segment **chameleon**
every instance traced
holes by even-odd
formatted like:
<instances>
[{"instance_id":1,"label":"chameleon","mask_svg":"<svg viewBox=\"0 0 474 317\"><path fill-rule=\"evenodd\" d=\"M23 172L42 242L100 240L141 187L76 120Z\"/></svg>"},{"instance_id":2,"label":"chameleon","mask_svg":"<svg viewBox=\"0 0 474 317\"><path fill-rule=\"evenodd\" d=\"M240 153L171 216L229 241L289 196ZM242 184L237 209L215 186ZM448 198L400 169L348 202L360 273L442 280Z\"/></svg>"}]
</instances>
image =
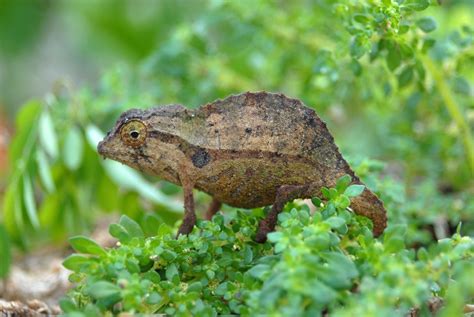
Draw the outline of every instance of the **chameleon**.
<instances>
[{"instance_id":1,"label":"chameleon","mask_svg":"<svg viewBox=\"0 0 474 317\"><path fill-rule=\"evenodd\" d=\"M334 187L338 178L347 174L352 178L351 184L363 184L340 153L327 127L314 110L304 105L300 100L291 98L279 93L259 92L247 92L217 100L194 109L175 104L144 109L130 109L121 114L114 127L98 145L98 153L105 158L116 160L140 171L182 186L184 195L184 216L177 235L190 233L196 222L193 188L208 193L213 198L205 217L209 219L220 210L222 203L235 207L248 209L272 205L270 211L259 223L255 238L255 242L264 243L268 233L275 230L278 215L289 201L299 198L308 198L320 196L322 187ZM387 221L386 211L382 201L365 186L361 195L352 198L350 206L355 213L372 219L374 236L378 236L384 231Z\"/></svg>"}]
</instances>

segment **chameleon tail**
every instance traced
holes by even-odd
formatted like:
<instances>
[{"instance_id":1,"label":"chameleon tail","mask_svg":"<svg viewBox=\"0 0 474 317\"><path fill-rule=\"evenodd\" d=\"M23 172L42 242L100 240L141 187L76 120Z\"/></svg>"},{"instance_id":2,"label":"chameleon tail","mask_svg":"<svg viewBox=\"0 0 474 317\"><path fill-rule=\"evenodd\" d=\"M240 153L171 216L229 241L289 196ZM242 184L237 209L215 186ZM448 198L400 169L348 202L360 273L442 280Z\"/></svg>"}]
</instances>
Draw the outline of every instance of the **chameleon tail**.
<instances>
[{"instance_id":1,"label":"chameleon tail","mask_svg":"<svg viewBox=\"0 0 474 317\"><path fill-rule=\"evenodd\" d=\"M387 225L387 217L386 210L384 206L382 201L372 192L366 188L361 195L351 199L351 208L358 214L366 217L372 220L373 224L373 233L375 237L376 237L382 234Z\"/></svg>"}]
</instances>

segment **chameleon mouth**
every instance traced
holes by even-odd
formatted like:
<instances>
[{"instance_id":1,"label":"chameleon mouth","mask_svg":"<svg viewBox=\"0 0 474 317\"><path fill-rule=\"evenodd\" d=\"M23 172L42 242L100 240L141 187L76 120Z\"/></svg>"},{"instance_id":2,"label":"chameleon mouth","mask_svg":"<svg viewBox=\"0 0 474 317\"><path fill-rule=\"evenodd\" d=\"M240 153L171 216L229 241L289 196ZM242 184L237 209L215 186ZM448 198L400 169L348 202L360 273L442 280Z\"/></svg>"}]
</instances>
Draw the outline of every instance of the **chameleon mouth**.
<instances>
[{"instance_id":1,"label":"chameleon mouth","mask_svg":"<svg viewBox=\"0 0 474 317\"><path fill-rule=\"evenodd\" d=\"M105 140L98 142L97 150L98 152L104 159L107 158L108 150L107 151L107 146Z\"/></svg>"}]
</instances>

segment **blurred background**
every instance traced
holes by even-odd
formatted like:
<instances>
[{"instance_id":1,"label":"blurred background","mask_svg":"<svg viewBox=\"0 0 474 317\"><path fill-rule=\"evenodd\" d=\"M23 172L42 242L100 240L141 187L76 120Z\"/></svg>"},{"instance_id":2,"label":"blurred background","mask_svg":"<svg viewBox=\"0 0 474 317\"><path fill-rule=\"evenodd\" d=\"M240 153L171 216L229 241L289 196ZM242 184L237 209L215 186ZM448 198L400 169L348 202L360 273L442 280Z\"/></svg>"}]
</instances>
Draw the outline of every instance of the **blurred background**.
<instances>
[{"instance_id":1,"label":"blurred background","mask_svg":"<svg viewBox=\"0 0 474 317\"><path fill-rule=\"evenodd\" d=\"M0 218L11 245L26 250L40 243L63 243L69 234L89 231L103 211L125 213L141 221L176 221L181 210L180 189L109 162L102 162L95 151L96 142L113 124L119 114L128 108L173 103L194 107L234 93L263 90L279 92L301 99L324 119L342 151L368 185L382 196L390 212L390 222L409 224L408 240L415 246L425 245L453 233L461 221L463 234L474 234L473 168L474 156L472 133L474 122L474 60L473 37L474 6L472 1L418 1L384 1L377 6L361 1L242 1L202 0L184 1L118 0L32 1L0 0L0 202ZM198 197L202 207L210 199L203 194Z\"/></svg>"}]
</instances>

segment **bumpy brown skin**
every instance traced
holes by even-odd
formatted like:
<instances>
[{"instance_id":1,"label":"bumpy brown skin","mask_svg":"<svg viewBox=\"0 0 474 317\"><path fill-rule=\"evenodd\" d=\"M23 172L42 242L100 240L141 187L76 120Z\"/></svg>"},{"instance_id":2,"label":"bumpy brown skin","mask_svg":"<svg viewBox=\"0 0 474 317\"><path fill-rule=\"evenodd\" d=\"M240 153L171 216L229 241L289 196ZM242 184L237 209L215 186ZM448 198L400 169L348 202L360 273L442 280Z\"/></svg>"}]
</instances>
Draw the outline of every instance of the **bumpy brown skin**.
<instances>
[{"instance_id":1,"label":"bumpy brown skin","mask_svg":"<svg viewBox=\"0 0 474 317\"><path fill-rule=\"evenodd\" d=\"M325 124L312 109L305 106L301 101L278 94L263 92L248 92L211 103L194 110L178 105L161 106L146 110L132 109L122 114L115 127L98 146L99 153L105 157L116 160L149 174L158 176L173 183L183 186L185 199L185 215L179 233L185 234L191 231L195 223L194 203L192 189L196 188L210 194L214 199L206 215L209 219L220 207L221 203L244 208L254 208L273 204L272 209L266 218L260 224L256 239L259 243L265 241L267 233L274 230L278 214L283 208L285 203L296 198L308 198L320 195L320 188L334 186L338 178L346 173L353 177L353 184L362 184L343 158ZM386 227L386 211L381 201L370 190L366 189L361 195L352 199L351 206L355 212L371 219L374 225L374 236L380 235ZM141 127L140 122L144 126L133 137L123 134L132 132L131 126Z\"/></svg>"}]
</instances>

